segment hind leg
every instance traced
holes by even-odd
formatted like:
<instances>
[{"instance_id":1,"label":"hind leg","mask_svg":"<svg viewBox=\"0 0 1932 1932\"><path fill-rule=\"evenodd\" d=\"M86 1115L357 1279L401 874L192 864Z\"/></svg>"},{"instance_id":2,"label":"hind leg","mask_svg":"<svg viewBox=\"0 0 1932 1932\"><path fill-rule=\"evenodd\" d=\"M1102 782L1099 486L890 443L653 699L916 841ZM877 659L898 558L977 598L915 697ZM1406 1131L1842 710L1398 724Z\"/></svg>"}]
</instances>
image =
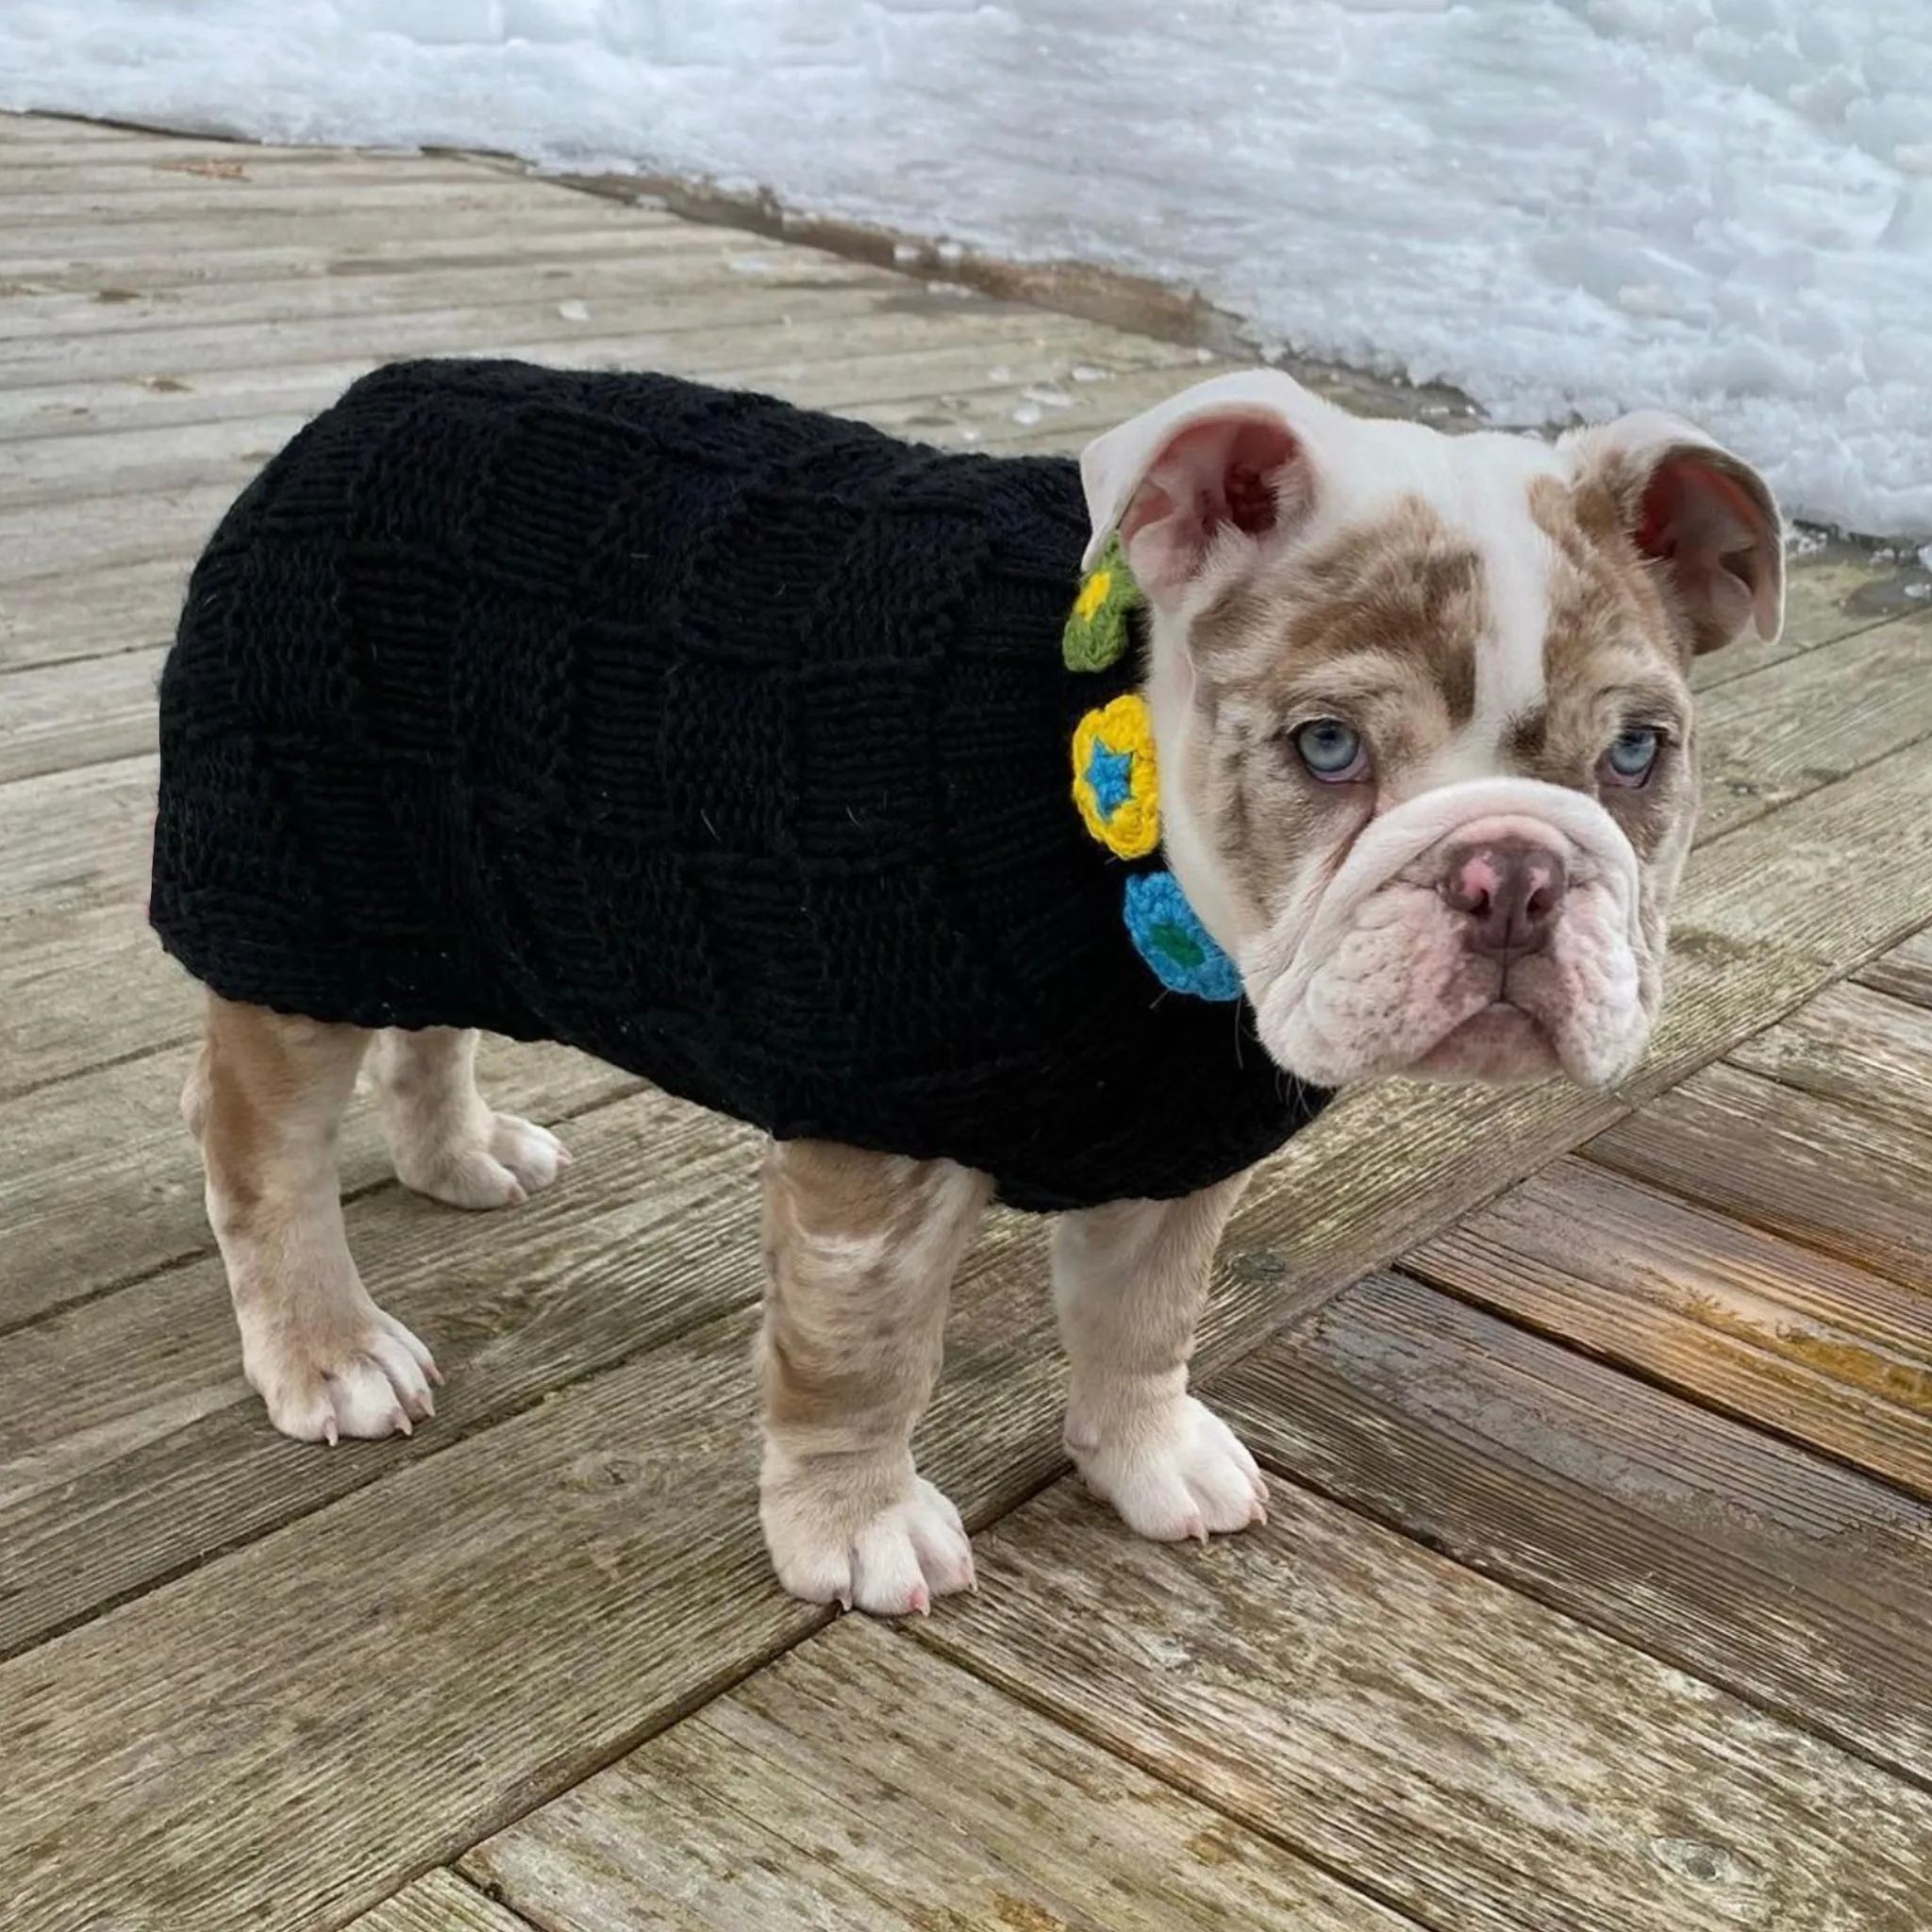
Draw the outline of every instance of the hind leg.
<instances>
[{"instance_id":1,"label":"hind leg","mask_svg":"<svg viewBox=\"0 0 1932 1932\"><path fill-rule=\"evenodd\" d=\"M303 1441L387 1436L434 1413L428 1383L439 1378L427 1348L369 1298L347 1247L335 1158L339 1126L370 1036L361 1029L284 1016L209 995L204 1043L183 1096L182 1113L202 1145L209 1219L223 1256L241 1334L244 1373L265 1402L275 1428Z\"/></svg>"},{"instance_id":2,"label":"hind leg","mask_svg":"<svg viewBox=\"0 0 1932 1932\"><path fill-rule=\"evenodd\" d=\"M474 1071L477 1036L474 1031L430 1028L414 1031L390 1030L378 1037L374 1070L398 1178L412 1190L455 1206L480 1209L517 1204L552 1183L570 1158L561 1142L545 1128L517 1117L494 1112L478 1091Z\"/></svg>"}]
</instances>

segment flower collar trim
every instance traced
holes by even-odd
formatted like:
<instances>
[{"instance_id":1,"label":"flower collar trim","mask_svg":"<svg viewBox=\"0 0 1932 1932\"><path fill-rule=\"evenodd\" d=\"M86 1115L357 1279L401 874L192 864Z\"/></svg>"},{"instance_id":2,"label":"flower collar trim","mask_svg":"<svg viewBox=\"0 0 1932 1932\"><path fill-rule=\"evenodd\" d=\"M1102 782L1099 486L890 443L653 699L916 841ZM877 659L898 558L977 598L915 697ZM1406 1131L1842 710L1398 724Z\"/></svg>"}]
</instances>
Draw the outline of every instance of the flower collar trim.
<instances>
[{"instance_id":1,"label":"flower collar trim","mask_svg":"<svg viewBox=\"0 0 1932 1932\"><path fill-rule=\"evenodd\" d=\"M1131 867L1124 883L1123 917L1133 945L1164 987L1216 1003L1239 1000L1242 989L1235 965L1199 921L1172 871L1145 862L1158 857L1160 832L1158 778L1151 712L1138 690L1086 712L1075 728L1071 747L1074 800L1090 836ZM1083 579L1063 633L1062 653L1067 668L1077 673L1098 673L1111 668L1124 656L1131 639L1129 614L1144 603L1116 535L1109 536L1093 569Z\"/></svg>"}]
</instances>

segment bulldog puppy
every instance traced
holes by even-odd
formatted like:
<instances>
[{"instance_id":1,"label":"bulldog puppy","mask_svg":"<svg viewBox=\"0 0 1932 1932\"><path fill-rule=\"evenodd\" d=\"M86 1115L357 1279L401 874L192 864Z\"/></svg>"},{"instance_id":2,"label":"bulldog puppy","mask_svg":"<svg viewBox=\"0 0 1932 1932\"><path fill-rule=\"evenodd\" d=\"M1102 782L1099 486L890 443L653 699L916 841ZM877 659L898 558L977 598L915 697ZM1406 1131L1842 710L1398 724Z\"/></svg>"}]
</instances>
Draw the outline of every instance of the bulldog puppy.
<instances>
[{"instance_id":1,"label":"bulldog puppy","mask_svg":"<svg viewBox=\"0 0 1932 1932\"><path fill-rule=\"evenodd\" d=\"M1394 1074L1500 1084L1558 1076L1595 1088L1627 1075L1643 1055L1660 1000L1668 910L1697 812L1696 743L1687 666L1748 631L1775 636L1783 602L1780 515L1762 478L1687 423L1644 413L1546 441L1354 418L1272 372L1213 379L1097 439L1080 458L1092 566L1112 538L1144 597L1136 644L1160 779L1160 853L1205 931L1237 967L1253 1030L1278 1069L1323 1090ZM909 1441L938 1376L947 1288L996 1184L966 1162L784 1135L766 1147L762 1524L779 1580L801 1597L901 1614L973 1584L972 1552L952 1504L915 1472ZM374 1029L215 996L183 1108L205 1151L208 1203L241 1323L246 1370L279 1429L315 1441L408 1430L432 1410L430 1352L368 1297L348 1254L337 1194L332 1139ZM1264 1482L1237 1438L1188 1391L1188 1365L1216 1244L1244 1179L1233 1173L1175 1200L1106 1199L1059 1216L1052 1282L1072 1378L1064 1441L1090 1487L1139 1534L1170 1541L1240 1530L1263 1515ZM401 1179L466 1208L511 1204L553 1181L566 1157L547 1131L493 1111L475 1088L473 1031L422 1026L380 1032L374 1067Z\"/></svg>"}]
</instances>

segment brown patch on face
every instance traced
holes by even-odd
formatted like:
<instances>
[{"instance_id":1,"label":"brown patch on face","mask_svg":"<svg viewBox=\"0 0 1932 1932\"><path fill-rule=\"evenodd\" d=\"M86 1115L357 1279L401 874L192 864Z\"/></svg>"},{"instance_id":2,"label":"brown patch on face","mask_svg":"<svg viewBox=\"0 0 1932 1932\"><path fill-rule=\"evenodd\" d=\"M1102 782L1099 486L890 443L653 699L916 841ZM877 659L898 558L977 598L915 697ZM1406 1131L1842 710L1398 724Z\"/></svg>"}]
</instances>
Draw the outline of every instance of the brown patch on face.
<instances>
[{"instance_id":1,"label":"brown patch on face","mask_svg":"<svg viewBox=\"0 0 1932 1932\"><path fill-rule=\"evenodd\" d=\"M1474 547L1451 532L1427 502L1409 497L1379 522L1354 526L1264 578L1235 585L1197 621L1191 636L1201 663L1220 668L1249 659L1232 680L1252 692L1257 686L1291 689L1335 660L1363 655L1385 660L1384 675L1409 685L1458 725L1474 714L1477 646L1489 621L1480 558Z\"/></svg>"},{"instance_id":2,"label":"brown patch on face","mask_svg":"<svg viewBox=\"0 0 1932 1932\"><path fill-rule=\"evenodd\" d=\"M1528 487L1530 516L1551 543L1548 624L1543 657L1546 703L1541 711L1512 722L1508 742L1514 764L1527 775L1596 793L1623 827L1641 859L1651 860L1695 807L1691 697L1683 673L1690 650L1665 586L1626 533L1628 508L1610 479L1597 475L1573 486L1554 477L1538 477ZM1669 742L1649 783L1637 789L1598 783L1604 751L1620 731L1641 726L1661 727Z\"/></svg>"},{"instance_id":3,"label":"brown patch on face","mask_svg":"<svg viewBox=\"0 0 1932 1932\"><path fill-rule=\"evenodd\" d=\"M1337 717L1363 734L1379 781L1422 759L1474 716L1478 646L1491 623L1481 558L1424 500L1408 497L1379 521L1348 528L1318 547L1291 555L1272 572L1232 586L1193 624L1191 652L1202 672L1204 769L1197 775L1216 845L1234 875L1251 885L1264 908L1276 908L1311 851L1344 850L1374 807L1377 783L1325 785L1301 768L1286 734L1317 718Z\"/></svg>"}]
</instances>

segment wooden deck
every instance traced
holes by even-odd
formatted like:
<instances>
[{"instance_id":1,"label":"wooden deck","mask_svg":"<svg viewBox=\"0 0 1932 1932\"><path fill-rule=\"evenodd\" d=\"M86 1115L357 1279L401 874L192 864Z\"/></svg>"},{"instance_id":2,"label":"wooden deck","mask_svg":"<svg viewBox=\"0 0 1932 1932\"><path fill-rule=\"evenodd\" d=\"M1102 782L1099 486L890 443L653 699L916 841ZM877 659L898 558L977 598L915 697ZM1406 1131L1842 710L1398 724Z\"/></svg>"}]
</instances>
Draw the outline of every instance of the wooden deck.
<instances>
[{"instance_id":1,"label":"wooden deck","mask_svg":"<svg viewBox=\"0 0 1932 1932\"><path fill-rule=\"evenodd\" d=\"M758 1288L748 1138L561 1051L494 1049L489 1076L507 1104L565 1127L578 1160L563 1186L510 1216L462 1218L399 1191L358 1115L344 1147L352 1238L377 1295L435 1344L451 1377L439 1418L411 1441L321 1452L275 1438L244 1384L176 1097L193 1002L142 924L157 664L198 541L262 457L364 366L402 352L493 351L659 366L761 385L945 441L1065 447L1197 374L1197 352L451 159L281 153L0 116L0 1925L12 1932L698 1928L1302 1928L1302 1932L1924 1932L1932 1905L1932 619L1908 573L1828 552L1798 570L1788 638L1703 666L1711 803L1677 919L1673 999L1650 1065L1621 1096L1360 1094L1278 1160L1229 1240L1202 1370L1275 1479L1270 1526L1200 1550L1133 1542L1064 1474L1039 1228L997 1220L967 1271L923 1462L977 1527L981 1593L908 1628L826 1618L775 1591L757 1540L749 1340Z\"/></svg>"}]
</instances>

